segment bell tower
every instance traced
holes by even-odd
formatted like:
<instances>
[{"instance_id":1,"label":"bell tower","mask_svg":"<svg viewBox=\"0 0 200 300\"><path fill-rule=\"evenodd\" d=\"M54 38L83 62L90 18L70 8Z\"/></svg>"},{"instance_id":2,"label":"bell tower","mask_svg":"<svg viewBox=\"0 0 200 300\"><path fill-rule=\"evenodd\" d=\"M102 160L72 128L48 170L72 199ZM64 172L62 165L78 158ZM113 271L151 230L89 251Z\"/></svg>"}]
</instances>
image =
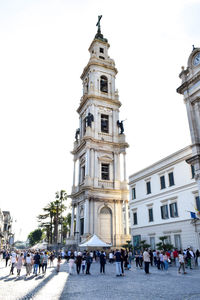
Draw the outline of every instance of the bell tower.
<instances>
[{"instance_id":1,"label":"bell tower","mask_svg":"<svg viewBox=\"0 0 200 300\"><path fill-rule=\"evenodd\" d=\"M110 46L107 39L101 34L100 22L101 16L99 16L97 33L89 48L90 58L88 63L84 69L81 76L83 87L83 93L77 111L79 115L79 127L76 131L74 146L72 153L74 158L74 171L72 191L71 195L72 201L72 213L71 240L73 237L77 244L90 235L94 234L98 235L100 239L115 246L119 246L126 242L129 237L128 204L128 190L126 174L126 149L128 145L125 139L123 123L119 118L119 110L121 103L119 100L118 92L115 87L115 80L117 73L114 60L108 56L108 50Z\"/></svg>"},{"instance_id":2,"label":"bell tower","mask_svg":"<svg viewBox=\"0 0 200 300\"><path fill-rule=\"evenodd\" d=\"M186 161L194 167L195 174L195 178L197 182L199 195L200 197L200 48L195 48L193 45L193 50L189 57L186 70L183 66L182 71L179 76L183 82L179 88L178 86L177 92L183 95L186 106L189 124L191 136L192 144L192 149L193 157Z\"/></svg>"}]
</instances>

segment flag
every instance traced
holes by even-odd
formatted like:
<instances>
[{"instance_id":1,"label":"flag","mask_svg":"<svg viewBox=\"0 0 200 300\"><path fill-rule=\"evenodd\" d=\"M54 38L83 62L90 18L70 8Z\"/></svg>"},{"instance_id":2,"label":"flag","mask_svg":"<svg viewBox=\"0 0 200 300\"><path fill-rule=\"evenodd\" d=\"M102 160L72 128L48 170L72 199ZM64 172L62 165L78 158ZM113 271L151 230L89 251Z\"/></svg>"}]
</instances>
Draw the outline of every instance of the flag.
<instances>
[{"instance_id":1,"label":"flag","mask_svg":"<svg viewBox=\"0 0 200 300\"><path fill-rule=\"evenodd\" d=\"M196 214L195 212L190 212L191 216L191 218L196 219L197 219Z\"/></svg>"}]
</instances>

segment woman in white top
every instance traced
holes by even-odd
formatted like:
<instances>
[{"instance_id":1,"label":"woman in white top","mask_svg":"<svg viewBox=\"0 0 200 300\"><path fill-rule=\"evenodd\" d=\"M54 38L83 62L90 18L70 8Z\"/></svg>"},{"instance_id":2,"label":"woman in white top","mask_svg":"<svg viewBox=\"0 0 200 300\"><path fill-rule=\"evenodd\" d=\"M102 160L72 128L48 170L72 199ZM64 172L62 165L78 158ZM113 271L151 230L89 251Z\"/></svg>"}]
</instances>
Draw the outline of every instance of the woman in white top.
<instances>
[{"instance_id":1,"label":"woman in white top","mask_svg":"<svg viewBox=\"0 0 200 300\"><path fill-rule=\"evenodd\" d=\"M30 275L31 273L33 261L32 258L29 253L28 253L26 257L26 264L25 262L26 268L26 276Z\"/></svg>"}]
</instances>

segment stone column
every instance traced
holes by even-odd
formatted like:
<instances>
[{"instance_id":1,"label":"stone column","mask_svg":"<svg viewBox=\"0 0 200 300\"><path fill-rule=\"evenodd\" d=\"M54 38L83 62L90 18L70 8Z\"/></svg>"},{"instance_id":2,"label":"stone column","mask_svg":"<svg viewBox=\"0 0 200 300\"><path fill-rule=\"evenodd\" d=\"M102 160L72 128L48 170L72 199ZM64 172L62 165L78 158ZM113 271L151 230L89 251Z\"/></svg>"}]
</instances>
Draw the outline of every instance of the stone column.
<instances>
[{"instance_id":1,"label":"stone column","mask_svg":"<svg viewBox=\"0 0 200 300\"><path fill-rule=\"evenodd\" d=\"M120 181L120 154L117 154L117 178L116 179Z\"/></svg>"},{"instance_id":2,"label":"stone column","mask_svg":"<svg viewBox=\"0 0 200 300\"><path fill-rule=\"evenodd\" d=\"M94 149L91 149L91 153L90 166L90 175L93 180L94 176Z\"/></svg>"},{"instance_id":3,"label":"stone column","mask_svg":"<svg viewBox=\"0 0 200 300\"><path fill-rule=\"evenodd\" d=\"M126 181L126 154L124 151L123 155L123 159L124 173L124 181Z\"/></svg>"},{"instance_id":4,"label":"stone column","mask_svg":"<svg viewBox=\"0 0 200 300\"><path fill-rule=\"evenodd\" d=\"M125 221L126 235L130 234L129 233L129 223L128 208L128 200L125 200Z\"/></svg>"},{"instance_id":5,"label":"stone column","mask_svg":"<svg viewBox=\"0 0 200 300\"><path fill-rule=\"evenodd\" d=\"M90 175L89 172L90 174L90 149L88 148L86 149L86 153L85 168L85 175L86 177Z\"/></svg>"},{"instance_id":6,"label":"stone column","mask_svg":"<svg viewBox=\"0 0 200 300\"><path fill-rule=\"evenodd\" d=\"M74 205L72 205L71 221L71 228L70 235L71 237L74 236Z\"/></svg>"},{"instance_id":7,"label":"stone column","mask_svg":"<svg viewBox=\"0 0 200 300\"><path fill-rule=\"evenodd\" d=\"M80 229L79 226L80 228L79 223L79 206L77 203L76 210L76 238L78 234L78 237L80 233ZM78 238L77 239L78 241Z\"/></svg>"},{"instance_id":8,"label":"stone column","mask_svg":"<svg viewBox=\"0 0 200 300\"><path fill-rule=\"evenodd\" d=\"M90 233L89 232L89 199L87 199L85 200L84 215L84 234Z\"/></svg>"},{"instance_id":9,"label":"stone column","mask_svg":"<svg viewBox=\"0 0 200 300\"><path fill-rule=\"evenodd\" d=\"M74 160L74 164L73 177L73 188L75 186L76 172L76 160Z\"/></svg>"}]
</instances>

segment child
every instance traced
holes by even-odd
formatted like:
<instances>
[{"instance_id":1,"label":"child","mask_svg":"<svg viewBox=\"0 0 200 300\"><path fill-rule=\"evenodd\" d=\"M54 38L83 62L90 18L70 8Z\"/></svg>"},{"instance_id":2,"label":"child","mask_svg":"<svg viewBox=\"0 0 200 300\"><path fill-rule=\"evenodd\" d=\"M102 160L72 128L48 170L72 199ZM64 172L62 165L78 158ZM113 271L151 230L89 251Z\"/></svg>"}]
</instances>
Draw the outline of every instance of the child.
<instances>
[{"instance_id":1,"label":"child","mask_svg":"<svg viewBox=\"0 0 200 300\"><path fill-rule=\"evenodd\" d=\"M75 256L71 255L69 261L69 274L72 275L73 273L73 269L74 263L75 259L74 261L74 257Z\"/></svg>"},{"instance_id":2,"label":"child","mask_svg":"<svg viewBox=\"0 0 200 300\"><path fill-rule=\"evenodd\" d=\"M82 272L84 275L85 270L86 260L84 256L83 258L81 266L82 264Z\"/></svg>"}]
</instances>

